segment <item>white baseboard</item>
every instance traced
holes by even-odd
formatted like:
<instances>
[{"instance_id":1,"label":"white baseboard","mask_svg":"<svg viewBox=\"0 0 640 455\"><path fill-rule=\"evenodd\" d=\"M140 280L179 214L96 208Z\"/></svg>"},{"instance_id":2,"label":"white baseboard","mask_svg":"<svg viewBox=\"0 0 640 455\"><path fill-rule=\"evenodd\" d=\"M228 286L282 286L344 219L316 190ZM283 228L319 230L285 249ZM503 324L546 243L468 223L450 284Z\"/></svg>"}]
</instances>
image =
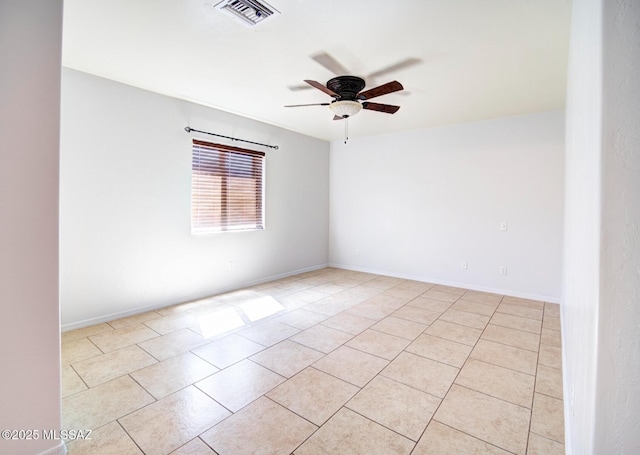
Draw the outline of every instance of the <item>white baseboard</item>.
<instances>
[{"instance_id":1,"label":"white baseboard","mask_svg":"<svg viewBox=\"0 0 640 455\"><path fill-rule=\"evenodd\" d=\"M225 293L241 289L303 273L328 267L330 264L325 263L278 274L240 283L231 287L224 287L215 289L209 294L190 299L185 302L177 302L170 304L163 304L140 307L120 312L112 313L93 318L65 324L61 326L61 331L64 332L94 325L138 314L163 308L176 304L183 303Z\"/></svg>"},{"instance_id":2,"label":"white baseboard","mask_svg":"<svg viewBox=\"0 0 640 455\"><path fill-rule=\"evenodd\" d=\"M442 280L431 277L420 276L407 274L399 274L391 272L363 267L357 267L343 264L333 263L329 263L328 266L343 269L376 274L436 284L462 288L472 290L492 293L514 297L553 303L560 303L560 297L556 296L551 296L532 293L520 292L495 288L473 284L452 281Z\"/></svg>"}]
</instances>

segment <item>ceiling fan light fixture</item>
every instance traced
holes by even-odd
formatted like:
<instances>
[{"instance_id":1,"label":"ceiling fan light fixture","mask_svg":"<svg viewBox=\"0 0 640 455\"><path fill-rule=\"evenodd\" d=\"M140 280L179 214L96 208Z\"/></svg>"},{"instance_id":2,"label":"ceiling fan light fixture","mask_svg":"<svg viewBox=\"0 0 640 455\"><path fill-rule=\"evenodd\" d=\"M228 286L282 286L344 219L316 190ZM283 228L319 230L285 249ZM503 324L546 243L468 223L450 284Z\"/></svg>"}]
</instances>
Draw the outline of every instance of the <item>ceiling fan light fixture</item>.
<instances>
[{"instance_id":1,"label":"ceiling fan light fixture","mask_svg":"<svg viewBox=\"0 0 640 455\"><path fill-rule=\"evenodd\" d=\"M341 100L332 102L329 106L330 110L337 116L344 118L350 117L358 113L362 109L362 105L359 102L350 100Z\"/></svg>"}]
</instances>

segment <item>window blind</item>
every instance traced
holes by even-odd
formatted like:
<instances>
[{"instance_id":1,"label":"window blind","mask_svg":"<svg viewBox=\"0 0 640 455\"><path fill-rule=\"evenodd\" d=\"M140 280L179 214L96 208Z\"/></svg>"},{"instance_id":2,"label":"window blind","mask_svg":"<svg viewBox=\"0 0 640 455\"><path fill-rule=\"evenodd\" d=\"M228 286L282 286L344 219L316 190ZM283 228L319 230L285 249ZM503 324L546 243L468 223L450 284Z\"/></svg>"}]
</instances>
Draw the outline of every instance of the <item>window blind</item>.
<instances>
[{"instance_id":1,"label":"window blind","mask_svg":"<svg viewBox=\"0 0 640 455\"><path fill-rule=\"evenodd\" d=\"M195 234L209 232L264 229L264 153L225 145L210 143L194 139L192 149L192 215L191 232Z\"/></svg>"}]
</instances>

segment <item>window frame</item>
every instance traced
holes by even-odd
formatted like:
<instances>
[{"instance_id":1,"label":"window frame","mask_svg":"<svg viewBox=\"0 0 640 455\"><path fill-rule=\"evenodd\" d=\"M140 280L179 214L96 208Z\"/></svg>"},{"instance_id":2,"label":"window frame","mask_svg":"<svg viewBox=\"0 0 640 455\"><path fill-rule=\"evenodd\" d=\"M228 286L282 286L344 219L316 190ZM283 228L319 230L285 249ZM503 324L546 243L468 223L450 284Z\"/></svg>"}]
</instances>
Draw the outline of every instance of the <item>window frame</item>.
<instances>
[{"instance_id":1,"label":"window frame","mask_svg":"<svg viewBox=\"0 0 640 455\"><path fill-rule=\"evenodd\" d=\"M264 152L193 139L192 144L191 188L191 235L197 235L227 232L260 231L266 229L265 216L265 182L266 156ZM254 205L247 210L254 215L245 218L247 209L240 199L243 195L240 191L248 187L234 188L233 177L256 180L253 195ZM212 181L203 182L202 176L207 174L220 178L219 190L211 189ZM234 210L246 212L235 217L230 213ZM219 210L219 215L213 214L214 210Z\"/></svg>"}]
</instances>

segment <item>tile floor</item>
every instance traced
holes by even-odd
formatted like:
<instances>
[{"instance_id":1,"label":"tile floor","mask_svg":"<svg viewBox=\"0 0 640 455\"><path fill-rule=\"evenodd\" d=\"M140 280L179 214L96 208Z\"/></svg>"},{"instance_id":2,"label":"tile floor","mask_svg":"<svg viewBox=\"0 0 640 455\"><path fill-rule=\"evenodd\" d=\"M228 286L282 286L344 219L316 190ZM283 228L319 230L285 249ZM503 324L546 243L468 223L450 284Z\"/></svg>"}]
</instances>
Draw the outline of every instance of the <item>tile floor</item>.
<instances>
[{"instance_id":1,"label":"tile floor","mask_svg":"<svg viewBox=\"0 0 640 455\"><path fill-rule=\"evenodd\" d=\"M250 288L63 333L63 429L92 429L91 439L68 442L69 455L136 454L158 455L313 454L506 454L551 455L564 453L562 382L558 305L358 272L327 268L282 279Z\"/></svg>"}]
</instances>

